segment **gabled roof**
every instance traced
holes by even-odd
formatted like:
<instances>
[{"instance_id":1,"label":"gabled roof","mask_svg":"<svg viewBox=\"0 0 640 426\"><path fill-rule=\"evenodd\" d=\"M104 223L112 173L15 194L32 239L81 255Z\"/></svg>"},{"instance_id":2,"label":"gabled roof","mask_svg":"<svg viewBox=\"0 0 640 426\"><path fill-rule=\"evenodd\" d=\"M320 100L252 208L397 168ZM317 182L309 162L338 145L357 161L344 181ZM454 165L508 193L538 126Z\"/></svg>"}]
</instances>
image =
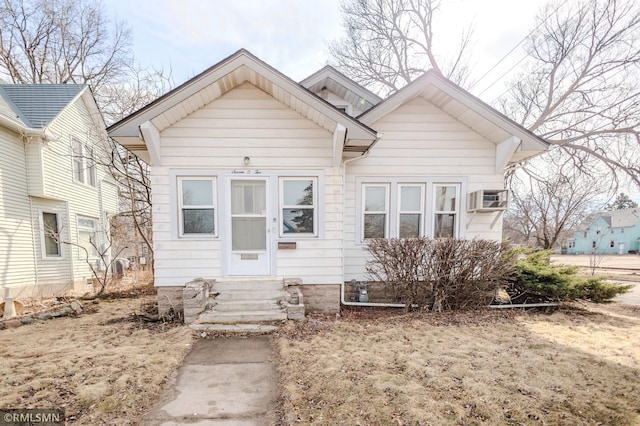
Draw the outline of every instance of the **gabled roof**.
<instances>
[{"instance_id":1,"label":"gabled roof","mask_svg":"<svg viewBox=\"0 0 640 426\"><path fill-rule=\"evenodd\" d=\"M142 144L141 125L156 127L153 133L160 132L185 117L247 81L328 131L333 133L339 125L346 129L349 139L344 149L358 154L364 152L377 137L376 132L372 129L346 114L242 48L232 55L120 121L107 128L109 136L145 160L149 159L147 148L149 141L145 140L147 145Z\"/></svg>"},{"instance_id":2,"label":"gabled roof","mask_svg":"<svg viewBox=\"0 0 640 426\"><path fill-rule=\"evenodd\" d=\"M329 90L344 99L352 105L358 105L359 110L367 111L383 100L372 92L345 76L330 65L326 66L301 81L300 84L316 94L325 89Z\"/></svg>"},{"instance_id":3,"label":"gabled roof","mask_svg":"<svg viewBox=\"0 0 640 426\"><path fill-rule=\"evenodd\" d=\"M640 207L634 207L634 208L592 213L586 217L582 224L578 229L578 231L583 231L588 229L599 221L601 221L608 226L615 228L633 227L635 225L640 221Z\"/></svg>"},{"instance_id":4,"label":"gabled roof","mask_svg":"<svg viewBox=\"0 0 640 426\"><path fill-rule=\"evenodd\" d=\"M396 109L413 98L422 97L495 144L499 144L512 137L519 139L519 146L511 158L509 164L518 162L547 150L549 146L547 142L493 108L487 104L433 70L429 70L423 75L358 117L358 120L365 124L370 125Z\"/></svg>"},{"instance_id":5,"label":"gabled roof","mask_svg":"<svg viewBox=\"0 0 640 426\"><path fill-rule=\"evenodd\" d=\"M65 108L68 105L82 93L89 86L82 84L0 84L0 94L7 105L15 115L13 118L17 118L21 122L28 127L36 129L45 127L53 121ZM6 107L0 107L0 111L4 109L6 112Z\"/></svg>"}]
</instances>

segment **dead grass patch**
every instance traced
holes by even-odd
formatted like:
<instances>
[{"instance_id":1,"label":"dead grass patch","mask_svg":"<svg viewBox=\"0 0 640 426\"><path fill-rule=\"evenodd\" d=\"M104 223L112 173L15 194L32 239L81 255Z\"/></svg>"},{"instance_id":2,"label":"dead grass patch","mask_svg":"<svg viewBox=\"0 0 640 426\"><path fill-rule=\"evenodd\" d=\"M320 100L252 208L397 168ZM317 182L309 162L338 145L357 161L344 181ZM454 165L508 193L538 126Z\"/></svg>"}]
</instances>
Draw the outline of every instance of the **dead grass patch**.
<instances>
[{"instance_id":1,"label":"dead grass patch","mask_svg":"<svg viewBox=\"0 0 640 426\"><path fill-rule=\"evenodd\" d=\"M542 424L565 425L635 425L640 423L640 315L638 311L610 306L584 306L551 314L484 311L458 314L384 315L362 319L349 314L346 319L313 319L327 325L300 325L301 332L288 331L276 339L281 377L280 415L282 424L411 425L529 425Z\"/></svg>"},{"instance_id":2,"label":"dead grass patch","mask_svg":"<svg viewBox=\"0 0 640 426\"><path fill-rule=\"evenodd\" d=\"M0 408L64 408L69 423L94 425L105 424L142 424L142 415L159 397L166 379L180 363L190 348L193 336L188 327L162 323L145 323L135 319L133 314L152 300L153 296L137 298L131 293L130 298L98 300L96 304L83 302L85 306L92 306L91 313L84 313L78 317L53 319L18 328L0 331L3 344L0 348Z\"/></svg>"}]
</instances>

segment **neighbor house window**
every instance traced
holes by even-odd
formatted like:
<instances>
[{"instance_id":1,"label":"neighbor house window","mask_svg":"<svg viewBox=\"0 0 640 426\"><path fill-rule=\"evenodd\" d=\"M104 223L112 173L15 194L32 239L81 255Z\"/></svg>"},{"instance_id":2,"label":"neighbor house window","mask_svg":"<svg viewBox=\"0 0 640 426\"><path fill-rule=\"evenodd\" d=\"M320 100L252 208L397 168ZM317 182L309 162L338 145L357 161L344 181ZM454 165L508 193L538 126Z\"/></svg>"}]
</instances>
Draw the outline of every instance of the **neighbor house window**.
<instances>
[{"instance_id":1,"label":"neighbor house window","mask_svg":"<svg viewBox=\"0 0 640 426\"><path fill-rule=\"evenodd\" d=\"M178 178L179 196L179 209L180 235L216 235L216 215L215 217L216 183L214 178L203 178L189 177L189 178Z\"/></svg>"},{"instance_id":2,"label":"neighbor house window","mask_svg":"<svg viewBox=\"0 0 640 426\"><path fill-rule=\"evenodd\" d=\"M96 186L96 165L93 156L94 155L93 150L85 146L76 139L72 139L73 167L73 174L74 180L94 187Z\"/></svg>"},{"instance_id":3,"label":"neighbor house window","mask_svg":"<svg viewBox=\"0 0 640 426\"><path fill-rule=\"evenodd\" d=\"M597 245L596 241L592 241L592 247L594 250L597 246Z\"/></svg>"},{"instance_id":4,"label":"neighbor house window","mask_svg":"<svg viewBox=\"0 0 640 426\"><path fill-rule=\"evenodd\" d=\"M434 227L433 234L434 238L458 237L457 227L459 203L458 198L459 186L454 184L436 184L434 187Z\"/></svg>"},{"instance_id":5,"label":"neighbor house window","mask_svg":"<svg viewBox=\"0 0 640 426\"><path fill-rule=\"evenodd\" d=\"M610 248L614 248L615 246L615 242L616 241L612 240L610 242Z\"/></svg>"},{"instance_id":6,"label":"neighbor house window","mask_svg":"<svg viewBox=\"0 0 640 426\"><path fill-rule=\"evenodd\" d=\"M59 257L61 254L59 236L58 214L52 213L42 212L42 218L44 241L44 251L46 257Z\"/></svg>"},{"instance_id":7,"label":"neighbor house window","mask_svg":"<svg viewBox=\"0 0 640 426\"><path fill-rule=\"evenodd\" d=\"M386 238L388 234L388 221L389 205L388 200L389 186L386 184L365 184L363 187L363 239L378 238Z\"/></svg>"},{"instance_id":8,"label":"neighbor house window","mask_svg":"<svg viewBox=\"0 0 640 426\"><path fill-rule=\"evenodd\" d=\"M316 235L316 213L317 209L316 178L282 178L281 181L281 235L298 234Z\"/></svg>"},{"instance_id":9,"label":"neighbor house window","mask_svg":"<svg viewBox=\"0 0 640 426\"><path fill-rule=\"evenodd\" d=\"M422 226L424 214L423 210L424 206L423 199L424 185L418 184L398 184L399 207L398 212L398 234L399 238L414 238L423 235Z\"/></svg>"},{"instance_id":10,"label":"neighbor house window","mask_svg":"<svg viewBox=\"0 0 640 426\"><path fill-rule=\"evenodd\" d=\"M78 238L78 244L80 248L80 254L81 258L87 257L90 258L99 256L98 249L99 248L97 220L92 218L78 216L77 222Z\"/></svg>"}]
</instances>

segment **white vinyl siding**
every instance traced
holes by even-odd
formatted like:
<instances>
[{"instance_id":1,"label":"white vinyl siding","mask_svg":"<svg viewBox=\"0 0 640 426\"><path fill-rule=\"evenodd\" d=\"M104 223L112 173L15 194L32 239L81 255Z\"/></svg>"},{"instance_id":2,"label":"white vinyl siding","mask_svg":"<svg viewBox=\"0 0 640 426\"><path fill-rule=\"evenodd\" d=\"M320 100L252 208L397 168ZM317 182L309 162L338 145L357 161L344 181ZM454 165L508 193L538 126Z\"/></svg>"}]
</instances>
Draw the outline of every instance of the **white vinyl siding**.
<instances>
[{"instance_id":1,"label":"white vinyl siding","mask_svg":"<svg viewBox=\"0 0 640 426\"><path fill-rule=\"evenodd\" d=\"M251 179L253 175L269 177L269 208L268 225L273 261L273 275L299 277L307 284L339 284L342 280L342 220L343 192L341 168L332 168L333 135L251 84L246 82L160 132L160 144L162 155L162 166L152 167L153 215L154 219L153 236L155 251L155 286L183 285L196 277L221 277L225 275L225 249L231 235L226 200L230 200L229 181L235 178ZM181 238L179 234L179 212L177 178L181 176L216 177L218 205L218 238ZM316 183L314 217L314 234L281 233L280 181L289 178L294 180L313 178ZM277 242L296 241L296 250L278 250ZM244 157L250 157L249 164L245 166ZM317 267L320 262L327 267Z\"/></svg>"},{"instance_id":2,"label":"white vinyl siding","mask_svg":"<svg viewBox=\"0 0 640 426\"><path fill-rule=\"evenodd\" d=\"M457 236L463 238L482 238L500 241L502 236L501 220L495 221L497 213L467 214L466 209L466 195L475 190L491 188L502 188L504 177L495 170L496 145L421 97L416 97L375 122L368 124L383 135L366 158L354 161L346 166L344 235L345 269L345 279L364 279L365 266L368 256L362 244L362 183L390 183L391 216L389 237L400 237L400 214L419 214L417 211L402 208L398 191L402 185L424 184L422 204L423 213L421 235L432 236L434 229L434 184L455 184L459 187L456 221Z\"/></svg>"},{"instance_id":3,"label":"white vinyl siding","mask_svg":"<svg viewBox=\"0 0 640 426\"><path fill-rule=\"evenodd\" d=\"M34 239L28 192L27 175L25 155L25 144L19 139L19 135L0 127L0 145L2 149L2 155L0 155L0 270L1 282L8 293L10 288L35 282L35 254L33 249Z\"/></svg>"}]
</instances>

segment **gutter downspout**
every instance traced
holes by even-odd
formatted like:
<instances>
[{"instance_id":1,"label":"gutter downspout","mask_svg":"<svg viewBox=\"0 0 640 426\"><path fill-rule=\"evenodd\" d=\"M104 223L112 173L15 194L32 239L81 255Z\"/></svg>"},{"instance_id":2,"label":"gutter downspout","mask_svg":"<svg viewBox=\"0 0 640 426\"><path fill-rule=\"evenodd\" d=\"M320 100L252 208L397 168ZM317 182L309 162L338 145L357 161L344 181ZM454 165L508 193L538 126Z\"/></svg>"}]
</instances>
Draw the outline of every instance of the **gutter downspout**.
<instances>
[{"instance_id":1,"label":"gutter downspout","mask_svg":"<svg viewBox=\"0 0 640 426\"><path fill-rule=\"evenodd\" d=\"M382 136L382 134L377 134L376 138L366 151L361 156L345 160L341 164L342 169L343 187L343 216L346 209L346 202L345 198L346 190L346 166L350 163L368 158L370 154L370 150L378 141ZM345 299L345 283L344 270L343 271L343 276L341 284L341 305L348 306L378 307L387 307L404 308L406 304L382 303L373 303L347 302ZM342 251L342 264L344 268L346 256L345 257L344 245Z\"/></svg>"}]
</instances>

